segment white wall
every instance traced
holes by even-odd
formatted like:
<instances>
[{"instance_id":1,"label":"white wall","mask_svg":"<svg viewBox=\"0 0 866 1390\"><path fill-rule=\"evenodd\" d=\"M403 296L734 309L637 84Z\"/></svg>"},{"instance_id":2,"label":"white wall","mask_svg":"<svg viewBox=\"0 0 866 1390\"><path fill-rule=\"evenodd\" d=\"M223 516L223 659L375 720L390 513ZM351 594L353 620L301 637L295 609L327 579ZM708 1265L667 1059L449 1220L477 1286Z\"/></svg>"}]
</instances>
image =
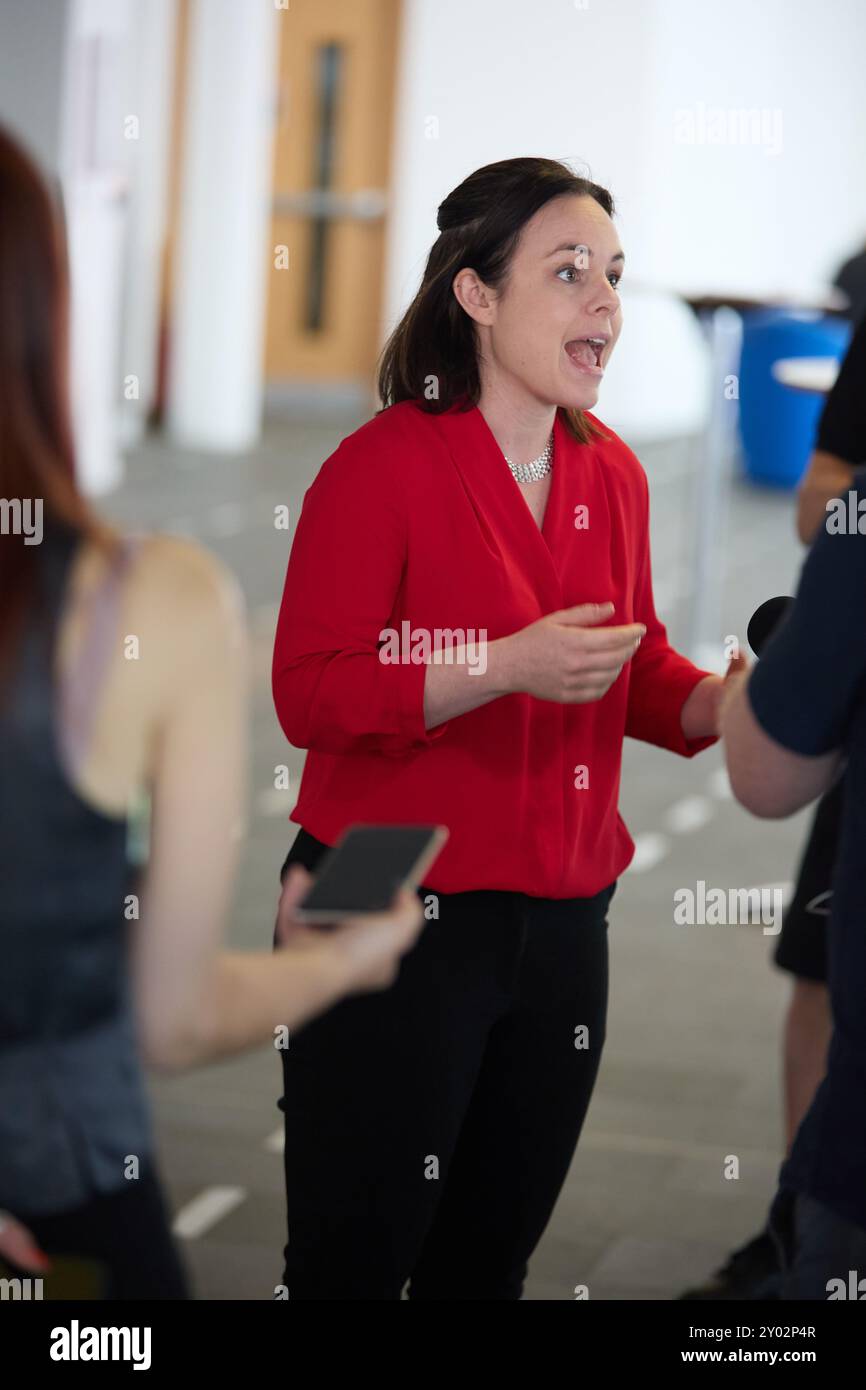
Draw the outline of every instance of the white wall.
<instances>
[{"instance_id":1,"label":"white wall","mask_svg":"<svg viewBox=\"0 0 866 1390\"><path fill-rule=\"evenodd\" d=\"M833 273L842 259L866 241L866 8L861 0L826 0L818 6L805 0L726 0L723 5L692 0L655 0L650 61L655 75L653 103L646 113L648 137L640 198L644 204L663 189L663 205L651 222L651 239L640 253L655 276L696 287L730 284L757 295L814 288ZM687 144L671 139L677 110L698 114L698 106L763 111L768 138L759 144Z\"/></svg>"},{"instance_id":2,"label":"white wall","mask_svg":"<svg viewBox=\"0 0 866 1390\"><path fill-rule=\"evenodd\" d=\"M21 140L49 176L56 175L61 123L62 82L66 55L70 5L67 0L55 0L50 4L33 5L32 0L2 0L0 7L0 121Z\"/></svg>"},{"instance_id":3,"label":"white wall","mask_svg":"<svg viewBox=\"0 0 866 1390\"><path fill-rule=\"evenodd\" d=\"M625 328L600 398L599 415L630 439L664 438L699 428L706 408L706 368L700 336L690 312L659 290L811 293L866 236L866 91L862 71L866 40L866 6L859 0L759 0L578 0L471 0L406 0L395 136L395 159L386 274L386 327L390 327L413 294L435 232L435 206L473 169L487 162L529 153L564 158L612 189L619 209L618 224L629 264L624 290ZM754 110L756 143L749 143L750 124L740 133L736 112ZM724 126L713 126L714 108L722 108ZM728 143L707 143L724 131Z\"/></svg>"}]
</instances>

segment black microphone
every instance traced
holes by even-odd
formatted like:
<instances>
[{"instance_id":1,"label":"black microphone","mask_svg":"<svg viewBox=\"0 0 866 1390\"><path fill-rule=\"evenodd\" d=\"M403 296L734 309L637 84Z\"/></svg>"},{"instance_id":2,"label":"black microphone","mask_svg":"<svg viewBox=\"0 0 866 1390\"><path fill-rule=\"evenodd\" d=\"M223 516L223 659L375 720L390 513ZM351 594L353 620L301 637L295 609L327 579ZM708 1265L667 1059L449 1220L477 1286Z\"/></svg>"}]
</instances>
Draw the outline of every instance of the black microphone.
<instances>
[{"instance_id":1,"label":"black microphone","mask_svg":"<svg viewBox=\"0 0 866 1390\"><path fill-rule=\"evenodd\" d=\"M747 637L749 644L756 656L760 657L766 644L794 602L794 598L789 596L777 596L766 601L757 608L750 619L747 630Z\"/></svg>"}]
</instances>

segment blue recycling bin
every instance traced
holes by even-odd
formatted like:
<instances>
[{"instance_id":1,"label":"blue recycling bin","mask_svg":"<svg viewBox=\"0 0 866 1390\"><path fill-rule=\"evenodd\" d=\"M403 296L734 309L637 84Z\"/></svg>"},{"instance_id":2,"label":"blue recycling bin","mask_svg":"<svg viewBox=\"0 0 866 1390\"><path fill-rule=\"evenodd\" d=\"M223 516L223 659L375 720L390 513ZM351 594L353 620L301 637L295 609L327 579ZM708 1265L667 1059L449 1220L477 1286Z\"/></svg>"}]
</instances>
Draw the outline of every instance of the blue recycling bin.
<instances>
[{"instance_id":1,"label":"blue recycling bin","mask_svg":"<svg viewBox=\"0 0 866 1390\"><path fill-rule=\"evenodd\" d=\"M781 385L772 374L773 363L782 358L831 356L843 358L852 333L849 321L816 313L772 310L744 316L739 379L739 427L745 475L753 481L769 486L792 489L800 482L809 460L825 398L819 394L797 390Z\"/></svg>"}]
</instances>

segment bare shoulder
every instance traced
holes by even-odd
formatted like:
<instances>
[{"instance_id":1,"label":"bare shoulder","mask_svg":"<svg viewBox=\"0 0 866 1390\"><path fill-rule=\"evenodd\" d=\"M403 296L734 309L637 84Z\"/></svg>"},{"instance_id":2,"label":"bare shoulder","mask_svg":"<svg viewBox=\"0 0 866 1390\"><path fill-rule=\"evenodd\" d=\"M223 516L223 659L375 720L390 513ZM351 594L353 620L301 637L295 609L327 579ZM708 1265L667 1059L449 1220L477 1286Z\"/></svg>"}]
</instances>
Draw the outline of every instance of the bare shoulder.
<instances>
[{"instance_id":1,"label":"bare shoulder","mask_svg":"<svg viewBox=\"0 0 866 1390\"><path fill-rule=\"evenodd\" d=\"M194 540L156 532L138 538L122 589L120 621L124 640L135 637L146 660L144 666L157 680L168 679L179 669L188 670L190 661L200 666L225 666L227 656L242 654L246 641L245 607L242 592L234 574L222 561ZM90 596L108 577L113 551L93 540L83 546L73 580L73 598L67 650L73 653L84 630ZM115 546L125 539L121 532L106 533ZM121 662L119 669L124 671L130 664Z\"/></svg>"},{"instance_id":2,"label":"bare shoulder","mask_svg":"<svg viewBox=\"0 0 866 1390\"><path fill-rule=\"evenodd\" d=\"M155 533L141 538L129 576L129 596L131 605L158 612L163 623L183 625L192 620L222 619L228 623L234 623L243 618L244 603L239 584L233 572L217 557L194 540L171 535Z\"/></svg>"}]
</instances>

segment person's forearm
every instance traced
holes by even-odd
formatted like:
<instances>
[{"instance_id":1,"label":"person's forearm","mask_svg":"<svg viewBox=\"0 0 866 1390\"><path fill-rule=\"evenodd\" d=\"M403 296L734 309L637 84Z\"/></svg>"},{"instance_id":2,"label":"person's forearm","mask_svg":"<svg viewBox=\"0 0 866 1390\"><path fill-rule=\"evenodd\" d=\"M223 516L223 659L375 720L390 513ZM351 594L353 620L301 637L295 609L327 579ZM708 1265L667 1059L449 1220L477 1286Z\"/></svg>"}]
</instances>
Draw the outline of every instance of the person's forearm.
<instances>
[{"instance_id":1,"label":"person's forearm","mask_svg":"<svg viewBox=\"0 0 866 1390\"><path fill-rule=\"evenodd\" d=\"M743 674L726 681L720 716L720 728L724 742L725 760L732 789L737 800L755 815L769 819L778 819L791 815L825 792L838 774L840 767L840 749L822 755L801 755L786 749L766 734L757 720L749 700L747 675Z\"/></svg>"},{"instance_id":2,"label":"person's forearm","mask_svg":"<svg viewBox=\"0 0 866 1390\"><path fill-rule=\"evenodd\" d=\"M742 699L748 683L750 671L742 671L732 675L727 681L723 682L723 688L719 710L719 716L720 732L724 735L723 725L726 711L733 701Z\"/></svg>"},{"instance_id":3,"label":"person's forearm","mask_svg":"<svg viewBox=\"0 0 866 1390\"><path fill-rule=\"evenodd\" d=\"M466 648L456 648L449 652L437 652L427 667L424 689L424 709L425 727L429 729L510 693L514 688L509 656L508 637L489 642L483 642L479 652L473 653L474 665L466 661ZM451 657L451 664L445 664L446 655Z\"/></svg>"},{"instance_id":4,"label":"person's forearm","mask_svg":"<svg viewBox=\"0 0 866 1390\"><path fill-rule=\"evenodd\" d=\"M725 683L721 677L710 675L695 685L683 705L681 712L681 726L684 737L689 740L712 737L718 733L717 719L721 690Z\"/></svg>"},{"instance_id":5,"label":"person's forearm","mask_svg":"<svg viewBox=\"0 0 866 1390\"><path fill-rule=\"evenodd\" d=\"M179 1071L275 1041L277 1027L296 1029L341 997L349 981L348 964L323 942L321 950L312 948L305 952L221 952L216 959L210 978L188 1029L162 1047L150 1063L159 1071Z\"/></svg>"}]
</instances>

